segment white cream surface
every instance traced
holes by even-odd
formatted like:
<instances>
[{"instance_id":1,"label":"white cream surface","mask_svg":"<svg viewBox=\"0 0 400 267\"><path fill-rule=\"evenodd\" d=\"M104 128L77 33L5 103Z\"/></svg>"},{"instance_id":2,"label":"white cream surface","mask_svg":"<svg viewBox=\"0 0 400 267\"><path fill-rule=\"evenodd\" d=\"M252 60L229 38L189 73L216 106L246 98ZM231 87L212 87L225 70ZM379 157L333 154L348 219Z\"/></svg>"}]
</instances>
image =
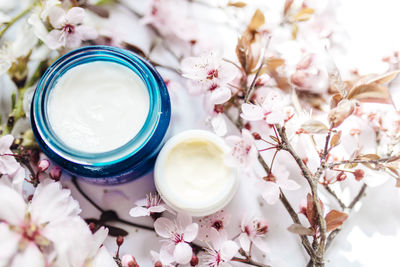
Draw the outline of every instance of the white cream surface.
<instances>
[{"instance_id":1,"label":"white cream surface","mask_svg":"<svg viewBox=\"0 0 400 267\"><path fill-rule=\"evenodd\" d=\"M122 146L136 136L145 123L149 110L149 94L147 88L139 76L127 67L116 63L101 61L96 61L82 64L70 69L59 78L55 86L50 93L48 103L48 115L50 124L56 135L69 147L83 152L96 153L110 151Z\"/></svg>"},{"instance_id":2,"label":"white cream surface","mask_svg":"<svg viewBox=\"0 0 400 267\"><path fill-rule=\"evenodd\" d=\"M194 139L181 142L173 147L166 156L164 167L164 177L169 193L169 200L175 203L171 203L179 208L196 208L208 207L213 203L218 203L221 199L228 191L233 178L231 174L231 169L224 164L224 159L225 153L215 144L205 139Z\"/></svg>"}]
</instances>

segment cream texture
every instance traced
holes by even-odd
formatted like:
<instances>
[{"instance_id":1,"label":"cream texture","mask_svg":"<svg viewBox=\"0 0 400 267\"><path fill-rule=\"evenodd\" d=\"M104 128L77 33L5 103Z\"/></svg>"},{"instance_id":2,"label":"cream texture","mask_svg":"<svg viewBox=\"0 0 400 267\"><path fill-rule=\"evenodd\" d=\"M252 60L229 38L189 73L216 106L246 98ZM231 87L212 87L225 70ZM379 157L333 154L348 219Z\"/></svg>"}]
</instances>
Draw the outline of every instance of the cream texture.
<instances>
[{"instance_id":1,"label":"cream texture","mask_svg":"<svg viewBox=\"0 0 400 267\"><path fill-rule=\"evenodd\" d=\"M147 88L141 79L132 70L119 64L101 61L95 61L77 66L69 70L60 78L50 94L48 105L48 115L51 126L57 136L70 148L89 153L97 153L110 151L122 146L136 136L145 123L149 110L149 96Z\"/></svg>"},{"instance_id":2,"label":"cream texture","mask_svg":"<svg viewBox=\"0 0 400 267\"><path fill-rule=\"evenodd\" d=\"M206 206L220 198L228 190L227 186L232 178L230 169L224 163L224 152L216 144L204 139L194 139L190 140L186 140L174 146L166 156L164 167L164 178L169 191L174 197L176 201L175 205L182 208L186 206L192 207L205 205Z\"/></svg>"}]
</instances>

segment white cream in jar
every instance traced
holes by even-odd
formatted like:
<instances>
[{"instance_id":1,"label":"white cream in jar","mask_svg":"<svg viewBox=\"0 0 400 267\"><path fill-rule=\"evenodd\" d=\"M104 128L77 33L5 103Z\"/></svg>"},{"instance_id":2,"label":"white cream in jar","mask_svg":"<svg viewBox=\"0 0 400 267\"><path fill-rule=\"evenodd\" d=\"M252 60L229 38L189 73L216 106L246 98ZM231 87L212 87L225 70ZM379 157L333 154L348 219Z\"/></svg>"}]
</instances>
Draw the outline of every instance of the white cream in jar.
<instances>
[{"instance_id":1,"label":"white cream in jar","mask_svg":"<svg viewBox=\"0 0 400 267\"><path fill-rule=\"evenodd\" d=\"M110 151L123 146L137 135L143 126L149 113L149 94L146 86L140 78L130 69L120 64L104 61L94 61L89 63L82 64L69 70L59 78L49 97L48 108L48 116L51 127L60 140L73 149L90 153L98 153Z\"/></svg>"},{"instance_id":2,"label":"white cream in jar","mask_svg":"<svg viewBox=\"0 0 400 267\"><path fill-rule=\"evenodd\" d=\"M191 130L179 134L170 139L165 145L158 156L155 168L155 182L158 192L166 203L176 210L188 213L193 216L203 216L211 214L223 208L232 198L237 188L237 178L236 171L225 163L225 158L229 150L222 139L215 135L207 131L197 130Z\"/></svg>"}]
</instances>

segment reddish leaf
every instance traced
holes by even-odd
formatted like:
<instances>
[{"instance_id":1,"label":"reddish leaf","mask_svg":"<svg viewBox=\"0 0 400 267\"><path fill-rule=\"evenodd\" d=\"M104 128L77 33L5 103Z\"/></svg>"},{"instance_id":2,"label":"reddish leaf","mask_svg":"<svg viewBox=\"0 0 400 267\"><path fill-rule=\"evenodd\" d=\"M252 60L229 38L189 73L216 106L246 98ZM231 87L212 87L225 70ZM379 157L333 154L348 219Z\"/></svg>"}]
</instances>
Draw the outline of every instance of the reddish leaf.
<instances>
[{"instance_id":1,"label":"reddish leaf","mask_svg":"<svg viewBox=\"0 0 400 267\"><path fill-rule=\"evenodd\" d=\"M306 235L310 236L314 235L314 231L312 229L304 227L303 225L294 223L295 224L293 224L287 228L290 232L301 235Z\"/></svg>"},{"instance_id":2,"label":"reddish leaf","mask_svg":"<svg viewBox=\"0 0 400 267\"><path fill-rule=\"evenodd\" d=\"M307 203L306 216L311 226L315 229L316 229L317 221L317 213L315 205L314 205L312 196L309 192L307 195Z\"/></svg>"},{"instance_id":3,"label":"reddish leaf","mask_svg":"<svg viewBox=\"0 0 400 267\"><path fill-rule=\"evenodd\" d=\"M343 223L348 217L349 216L345 213L336 210L332 210L326 215L325 219L326 223L326 231L329 232L334 230L341 226Z\"/></svg>"},{"instance_id":4,"label":"reddish leaf","mask_svg":"<svg viewBox=\"0 0 400 267\"><path fill-rule=\"evenodd\" d=\"M293 0L286 0L284 6L283 14L285 17L288 13L293 3Z\"/></svg>"},{"instance_id":5,"label":"reddish leaf","mask_svg":"<svg viewBox=\"0 0 400 267\"><path fill-rule=\"evenodd\" d=\"M310 8L304 8L298 12L294 17L293 19L296 21L305 21L309 20L312 16L313 12L314 14L314 9Z\"/></svg>"}]
</instances>

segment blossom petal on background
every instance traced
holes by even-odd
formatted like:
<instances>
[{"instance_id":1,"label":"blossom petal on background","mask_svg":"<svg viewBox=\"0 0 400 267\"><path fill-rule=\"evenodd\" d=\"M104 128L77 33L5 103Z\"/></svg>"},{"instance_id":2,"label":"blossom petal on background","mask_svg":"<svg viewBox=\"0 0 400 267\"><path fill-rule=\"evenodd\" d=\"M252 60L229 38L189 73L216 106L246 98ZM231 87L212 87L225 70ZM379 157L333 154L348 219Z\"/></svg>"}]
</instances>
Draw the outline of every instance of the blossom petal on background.
<instances>
[{"instance_id":1,"label":"blossom petal on background","mask_svg":"<svg viewBox=\"0 0 400 267\"><path fill-rule=\"evenodd\" d=\"M245 233L241 233L239 237L238 238L240 244L244 251L248 252L250 248L250 240L247 234Z\"/></svg>"},{"instance_id":2,"label":"blossom petal on background","mask_svg":"<svg viewBox=\"0 0 400 267\"><path fill-rule=\"evenodd\" d=\"M139 206L133 208L129 211L129 215L133 217L138 217L149 216L150 214L150 213L149 209Z\"/></svg>"},{"instance_id":3,"label":"blossom petal on background","mask_svg":"<svg viewBox=\"0 0 400 267\"><path fill-rule=\"evenodd\" d=\"M65 46L69 48L76 48L81 45L82 41L82 38L79 32L76 32L72 34L65 34Z\"/></svg>"},{"instance_id":4,"label":"blossom petal on background","mask_svg":"<svg viewBox=\"0 0 400 267\"><path fill-rule=\"evenodd\" d=\"M204 63L202 62L201 58L195 57L187 57L182 60L181 65L182 76L189 79L200 79L201 77L200 73L198 70L198 68L202 66L204 67ZM197 65L197 69L196 67Z\"/></svg>"},{"instance_id":5,"label":"blossom petal on background","mask_svg":"<svg viewBox=\"0 0 400 267\"><path fill-rule=\"evenodd\" d=\"M57 49L65 45L65 37L62 31L54 29L46 36L45 44L51 49Z\"/></svg>"},{"instance_id":6,"label":"blossom petal on background","mask_svg":"<svg viewBox=\"0 0 400 267\"><path fill-rule=\"evenodd\" d=\"M256 238L253 238L254 245L263 252L266 253L269 251L267 243L263 238L259 237L254 237Z\"/></svg>"},{"instance_id":7,"label":"blossom petal on background","mask_svg":"<svg viewBox=\"0 0 400 267\"><path fill-rule=\"evenodd\" d=\"M179 242L175 247L173 255L176 262L180 264L184 264L189 263L192 257L192 249L190 245L186 243L182 242Z\"/></svg>"},{"instance_id":8,"label":"blossom petal on background","mask_svg":"<svg viewBox=\"0 0 400 267\"><path fill-rule=\"evenodd\" d=\"M221 255L223 259L227 261L231 259L235 256L239 249L239 247L235 242L231 240L228 240L224 242L220 250Z\"/></svg>"},{"instance_id":9,"label":"blossom petal on background","mask_svg":"<svg viewBox=\"0 0 400 267\"><path fill-rule=\"evenodd\" d=\"M32 14L28 19L28 23L30 24L33 29L33 32L35 36L44 42L46 42L47 38L48 31L40 18L38 14Z\"/></svg>"},{"instance_id":10,"label":"blossom petal on background","mask_svg":"<svg viewBox=\"0 0 400 267\"><path fill-rule=\"evenodd\" d=\"M211 120L211 124L215 133L219 136L223 136L226 135L227 131L227 125L223 114L219 113L218 115L214 116Z\"/></svg>"},{"instance_id":11,"label":"blossom petal on background","mask_svg":"<svg viewBox=\"0 0 400 267\"><path fill-rule=\"evenodd\" d=\"M116 267L118 266L113 258L109 252L105 247L106 246L102 246L99 250L95 257L93 259L90 266L93 267Z\"/></svg>"},{"instance_id":12,"label":"blossom petal on background","mask_svg":"<svg viewBox=\"0 0 400 267\"><path fill-rule=\"evenodd\" d=\"M50 24L56 29L60 29L66 21L65 20L66 15L65 11L61 7L55 6L54 6L49 10L49 14L48 16Z\"/></svg>"},{"instance_id":13,"label":"blossom petal on background","mask_svg":"<svg viewBox=\"0 0 400 267\"><path fill-rule=\"evenodd\" d=\"M177 218L177 222L178 226L182 227L183 228L191 224L192 222L192 217L189 215L185 213L178 213Z\"/></svg>"},{"instance_id":14,"label":"blossom petal on background","mask_svg":"<svg viewBox=\"0 0 400 267\"><path fill-rule=\"evenodd\" d=\"M300 185L296 182L293 180L288 180L283 183L285 184L280 184L280 185L283 189L290 190L296 190L300 188Z\"/></svg>"},{"instance_id":15,"label":"blossom petal on background","mask_svg":"<svg viewBox=\"0 0 400 267\"><path fill-rule=\"evenodd\" d=\"M73 24L78 24L82 23L85 16L85 11L83 8L79 7L73 7L66 13L65 17L68 23Z\"/></svg>"},{"instance_id":16,"label":"blossom petal on background","mask_svg":"<svg viewBox=\"0 0 400 267\"><path fill-rule=\"evenodd\" d=\"M9 229L9 225L5 223L0 223L0 266L7 266L8 263L11 257L17 252L18 248L18 244L20 239L20 235L14 232Z\"/></svg>"},{"instance_id":17,"label":"blossom petal on background","mask_svg":"<svg viewBox=\"0 0 400 267\"><path fill-rule=\"evenodd\" d=\"M167 210L165 206L163 205L159 205L151 207L150 208L149 206L148 211L156 213L160 213L166 210Z\"/></svg>"},{"instance_id":18,"label":"blossom petal on background","mask_svg":"<svg viewBox=\"0 0 400 267\"><path fill-rule=\"evenodd\" d=\"M78 25L80 26L76 26L75 30L78 32L82 40L90 40L95 39L98 37L98 33L97 32L94 28L88 26L82 25Z\"/></svg>"},{"instance_id":19,"label":"blossom petal on background","mask_svg":"<svg viewBox=\"0 0 400 267\"><path fill-rule=\"evenodd\" d=\"M171 229L174 229L175 227L175 226L172 221L166 218L161 217L156 220L154 224L154 227L157 234L164 238L170 238L171 236Z\"/></svg>"},{"instance_id":20,"label":"blossom petal on background","mask_svg":"<svg viewBox=\"0 0 400 267\"><path fill-rule=\"evenodd\" d=\"M242 104L242 110L241 117L246 120L251 121L255 121L262 120L264 116L264 114L263 110L260 106L252 104L250 104L244 103L246 104Z\"/></svg>"},{"instance_id":21,"label":"blossom petal on background","mask_svg":"<svg viewBox=\"0 0 400 267\"><path fill-rule=\"evenodd\" d=\"M67 189L62 189L61 184L62 183L49 181L40 183L36 190L31 203L30 210L33 222L40 224L45 223L52 221L62 220L70 216L75 216L79 214L81 210L77 201L73 199L71 195L71 191Z\"/></svg>"},{"instance_id":22,"label":"blossom petal on background","mask_svg":"<svg viewBox=\"0 0 400 267\"><path fill-rule=\"evenodd\" d=\"M197 223L193 223L189 225L184 229L184 240L187 242L192 242L196 237L198 233L198 225Z\"/></svg>"},{"instance_id":23,"label":"blossom petal on background","mask_svg":"<svg viewBox=\"0 0 400 267\"><path fill-rule=\"evenodd\" d=\"M38 248L33 242L30 242L26 248L21 252L17 254L16 255L10 267L20 267L24 266L35 267L41 267L46 266L45 261L43 255Z\"/></svg>"},{"instance_id":24,"label":"blossom petal on background","mask_svg":"<svg viewBox=\"0 0 400 267\"><path fill-rule=\"evenodd\" d=\"M275 204L278 201L280 192L279 190L279 186L275 183L271 182L264 182L264 184L262 188L262 196L267 203L271 205Z\"/></svg>"},{"instance_id":25,"label":"blossom petal on background","mask_svg":"<svg viewBox=\"0 0 400 267\"><path fill-rule=\"evenodd\" d=\"M231 91L229 88L225 87L221 87L221 88L216 89L210 93L210 101L214 104L222 104L228 101L231 97Z\"/></svg>"},{"instance_id":26,"label":"blossom petal on background","mask_svg":"<svg viewBox=\"0 0 400 267\"><path fill-rule=\"evenodd\" d=\"M20 194L14 190L4 185L0 185L0 220L3 220L11 224L19 225L24 218L26 210L26 206L25 202Z\"/></svg>"}]
</instances>

